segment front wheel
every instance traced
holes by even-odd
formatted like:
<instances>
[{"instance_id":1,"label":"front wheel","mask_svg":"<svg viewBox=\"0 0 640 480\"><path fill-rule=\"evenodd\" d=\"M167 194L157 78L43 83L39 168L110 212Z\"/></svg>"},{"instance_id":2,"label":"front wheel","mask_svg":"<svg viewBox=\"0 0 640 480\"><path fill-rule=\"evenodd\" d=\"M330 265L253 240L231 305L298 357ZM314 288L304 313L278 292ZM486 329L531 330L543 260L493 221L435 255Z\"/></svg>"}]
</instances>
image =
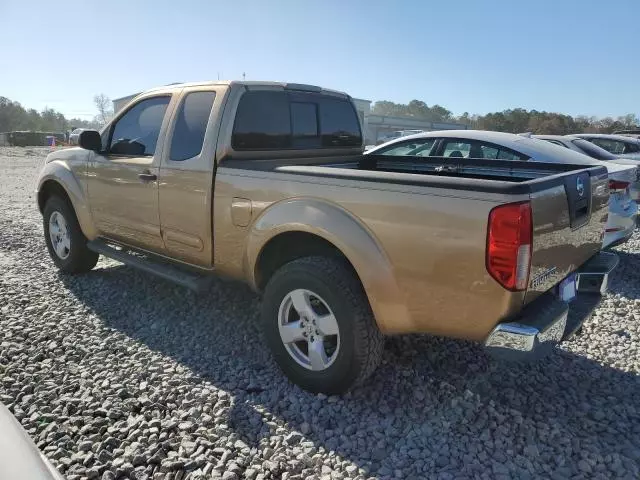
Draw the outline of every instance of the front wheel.
<instances>
[{"instance_id":1,"label":"front wheel","mask_svg":"<svg viewBox=\"0 0 640 480\"><path fill-rule=\"evenodd\" d=\"M378 366L383 351L384 339L377 327L366 296L359 281L339 259L324 257L307 257L290 262L278 270L270 280L265 290L262 314L262 321L264 334L277 363L292 382L309 391L330 394L342 393L363 382Z\"/></svg>"},{"instance_id":2,"label":"front wheel","mask_svg":"<svg viewBox=\"0 0 640 480\"><path fill-rule=\"evenodd\" d=\"M89 271L96 265L99 255L87 249L87 240L81 230L74 211L67 201L57 196L53 196L47 200L43 213L43 224L47 248L52 259L58 268L65 273L81 273Z\"/></svg>"}]
</instances>

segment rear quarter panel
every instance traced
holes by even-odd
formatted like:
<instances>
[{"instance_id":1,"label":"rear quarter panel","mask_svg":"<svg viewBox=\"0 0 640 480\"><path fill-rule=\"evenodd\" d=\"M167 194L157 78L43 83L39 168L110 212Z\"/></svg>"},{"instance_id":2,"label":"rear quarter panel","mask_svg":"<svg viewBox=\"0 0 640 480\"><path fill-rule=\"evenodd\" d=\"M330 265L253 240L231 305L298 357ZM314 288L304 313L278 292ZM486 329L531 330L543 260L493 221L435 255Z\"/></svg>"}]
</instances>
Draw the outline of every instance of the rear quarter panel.
<instances>
[{"instance_id":1,"label":"rear quarter panel","mask_svg":"<svg viewBox=\"0 0 640 480\"><path fill-rule=\"evenodd\" d=\"M264 245L277 232L300 229L321 235L332 227L320 226L319 217L329 215L329 209L317 206L323 204L343 210L353 220L352 227L342 227L337 237L338 246L352 263L361 278L381 331L388 333L428 333L482 341L499 320L520 307L524 298L523 294L507 292L490 277L485 266L486 229L489 211L498 204L526 199L489 194L351 180L340 180L272 172L244 170L220 166L217 172L214 205L214 253L216 269L224 274L254 282L254 245ZM265 225L259 220L284 202L309 199L309 208L297 210L297 214L279 214L278 224ZM250 201L251 219L247 226L235 226L230 209L235 197ZM353 240L361 237L357 229L363 229L378 247L384 260L375 260L369 250ZM384 268L374 268L379 262L389 262Z\"/></svg>"}]
</instances>

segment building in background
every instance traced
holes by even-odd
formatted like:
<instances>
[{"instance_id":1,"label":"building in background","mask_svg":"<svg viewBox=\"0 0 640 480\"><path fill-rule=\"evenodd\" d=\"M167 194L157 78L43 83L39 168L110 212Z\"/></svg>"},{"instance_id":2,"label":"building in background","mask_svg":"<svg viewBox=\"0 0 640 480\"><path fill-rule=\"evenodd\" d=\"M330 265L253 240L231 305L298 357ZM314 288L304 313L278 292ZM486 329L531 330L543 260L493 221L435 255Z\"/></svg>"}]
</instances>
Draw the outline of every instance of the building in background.
<instances>
[{"instance_id":1,"label":"building in background","mask_svg":"<svg viewBox=\"0 0 640 480\"><path fill-rule=\"evenodd\" d=\"M426 120L410 117L399 117L371 114L371 101L357 98L353 98L354 103L363 129L363 134L365 141L365 145L375 145L379 140L395 131L404 130L417 130L426 131L460 129L467 129L467 125L455 123L431 122ZM118 98L113 100L113 108L114 114L120 110L136 96L141 92Z\"/></svg>"}]
</instances>

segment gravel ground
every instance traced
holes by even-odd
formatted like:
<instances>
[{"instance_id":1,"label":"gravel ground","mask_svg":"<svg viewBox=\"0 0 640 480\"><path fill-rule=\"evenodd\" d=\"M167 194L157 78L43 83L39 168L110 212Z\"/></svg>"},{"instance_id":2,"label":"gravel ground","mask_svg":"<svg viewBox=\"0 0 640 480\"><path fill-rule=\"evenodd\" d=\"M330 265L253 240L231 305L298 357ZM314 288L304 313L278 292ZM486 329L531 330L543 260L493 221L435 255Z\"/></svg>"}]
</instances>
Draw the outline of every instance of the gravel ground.
<instances>
[{"instance_id":1,"label":"gravel ground","mask_svg":"<svg viewBox=\"0 0 640 480\"><path fill-rule=\"evenodd\" d=\"M618 251L623 258L608 295L580 336L537 365L505 365L489 360L477 345L425 336L396 337L388 341L383 363L366 387L340 398L309 394L288 383L271 360L257 325L258 298L242 285L217 280L207 295L201 296L109 261L101 260L96 270L79 278L58 275L47 255L32 191L34 181L47 149L0 148L0 396L47 456L70 479L180 479L423 478L640 478L640 328L640 234Z\"/></svg>"}]
</instances>

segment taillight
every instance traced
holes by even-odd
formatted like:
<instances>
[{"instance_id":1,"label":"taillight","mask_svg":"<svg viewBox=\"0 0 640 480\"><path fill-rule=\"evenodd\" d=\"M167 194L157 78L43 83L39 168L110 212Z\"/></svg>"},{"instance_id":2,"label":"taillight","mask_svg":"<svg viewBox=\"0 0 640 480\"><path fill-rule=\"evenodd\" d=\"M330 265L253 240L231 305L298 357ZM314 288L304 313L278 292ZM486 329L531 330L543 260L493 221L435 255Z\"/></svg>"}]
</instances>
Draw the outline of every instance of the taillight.
<instances>
[{"instance_id":1,"label":"taillight","mask_svg":"<svg viewBox=\"0 0 640 480\"><path fill-rule=\"evenodd\" d=\"M493 208L489 215L486 258L486 267L490 275L505 288L511 291L521 291L526 289L528 283L532 250L532 218L530 201L503 205Z\"/></svg>"},{"instance_id":2,"label":"taillight","mask_svg":"<svg viewBox=\"0 0 640 480\"><path fill-rule=\"evenodd\" d=\"M628 182L616 180L609 180L609 186L610 194L617 193L624 193L629 186L631 184Z\"/></svg>"}]
</instances>

